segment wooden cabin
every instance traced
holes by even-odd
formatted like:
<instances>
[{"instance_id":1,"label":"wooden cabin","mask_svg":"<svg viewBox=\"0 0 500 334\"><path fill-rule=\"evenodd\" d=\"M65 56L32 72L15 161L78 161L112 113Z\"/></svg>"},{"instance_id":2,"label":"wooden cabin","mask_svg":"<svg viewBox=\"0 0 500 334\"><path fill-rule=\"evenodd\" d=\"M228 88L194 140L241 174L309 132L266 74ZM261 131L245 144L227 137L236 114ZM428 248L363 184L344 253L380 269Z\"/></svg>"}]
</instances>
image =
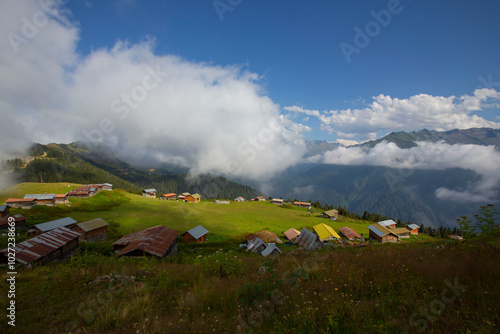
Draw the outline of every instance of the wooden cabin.
<instances>
[{"instance_id":1,"label":"wooden cabin","mask_svg":"<svg viewBox=\"0 0 500 334\"><path fill-rule=\"evenodd\" d=\"M406 227L410 232L413 235L418 235L420 227L421 226L419 226L415 224L409 224L411 225L407 225Z\"/></svg>"},{"instance_id":2,"label":"wooden cabin","mask_svg":"<svg viewBox=\"0 0 500 334\"><path fill-rule=\"evenodd\" d=\"M187 195L184 199L184 202L196 203L200 202L201 198L201 195L197 193L191 195Z\"/></svg>"},{"instance_id":3,"label":"wooden cabin","mask_svg":"<svg viewBox=\"0 0 500 334\"><path fill-rule=\"evenodd\" d=\"M323 218L328 219L338 219L339 214L338 210L334 209L323 212L320 216Z\"/></svg>"},{"instance_id":4,"label":"wooden cabin","mask_svg":"<svg viewBox=\"0 0 500 334\"><path fill-rule=\"evenodd\" d=\"M198 242L206 242L207 240L207 234L210 232L201 225L198 226L193 228L186 232L181 235L181 242L185 243Z\"/></svg>"},{"instance_id":5,"label":"wooden cabin","mask_svg":"<svg viewBox=\"0 0 500 334\"><path fill-rule=\"evenodd\" d=\"M175 200L177 199L177 195L174 193L167 193L169 194L164 194L159 198L162 200Z\"/></svg>"},{"instance_id":6,"label":"wooden cabin","mask_svg":"<svg viewBox=\"0 0 500 334\"><path fill-rule=\"evenodd\" d=\"M282 199L275 199L273 198L270 202L270 203L281 206L282 205L284 204L284 200Z\"/></svg>"},{"instance_id":7,"label":"wooden cabin","mask_svg":"<svg viewBox=\"0 0 500 334\"><path fill-rule=\"evenodd\" d=\"M37 235L48 232L54 229L64 227L70 229L78 222L70 217L66 217L64 218L35 225L30 227L28 231L28 235Z\"/></svg>"},{"instance_id":8,"label":"wooden cabin","mask_svg":"<svg viewBox=\"0 0 500 334\"><path fill-rule=\"evenodd\" d=\"M295 201L295 202L292 203L292 205L299 207L310 209L311 207L311 203Z\"/></svg>"},{"instance_id":9,"label":"wooden cabin","mask_svg":"<svg viewBox=\"0 0 500 334\"><path fill-rule=\"evenodd\" d=\"M392 228L391 231L392 232L398 236L400 238L410 238L411 231L404 227L402 228Z\"/></svg>"},{"instance_id":10,"label":"wooden cabin","mask_svg":"<svg viewBox=\"0 0 500 334\"><path fill-rule=\"evenodd\" d=\"M399 241L399 237L387 228L377 223L374 224L369 226L368 225L369 233L369 237L371 240L375 240L380 242L382 243L393 242L397 242Z\"/></svg>"},{"instance_id":11,"label":"wooden cabin","mask_svg":"<svg viewBox=\"0 0 500 334\"><path fill-rule=\"evenodd\" d=\"M12 208L29 209L30 209L37 204L36 203L35 199L28 199L10 198L5 201L5 202L8 206Z\"/></svg>"},{"instance_id":12,"label":"wooden cabin","mask_svg":"<svg viewBox=\"0 0 500 334\"><path fill-rule=\"evenodd\" d=\"M359 239L360 240L362 239L361 235L360 235L350 227L345 226L339 229L339 234L347 239L352 241L353 240Z\"/></svg>"},{"instance_id":13,"label":"wooden cabin","mask_svg":"<svg viewBox=\"0 0 500 334\"><path fill-rule=\"evenodd\" d=\"M396 228L397 224L397 223L392 220L386 220L384 221L378 222L378 224L384 227L389 228Z\"/></svg>"},{"instance_id":14,"label":"wooden cabin","mask_svg":"<svg viewBox=\"0 0 500 334\"><path fill-rule=\"evenodd\" d=\"M24 196L24 199L34 199L36 205L40 205L53 206L55 205L55 195L57 194L28 194Z\"/></svg>"},{"instance_id":15,"label":"wooden cabin","mask_svg":"<svg viewBox=\"0 0 500 334\"><path fill-rule=\"evenodd\" d=\"M68 195L66 194L55 194L54 201L55 199L55 204L58 205L63 204L67 204L68 202Z\"/></svg>"},{"instance_id":16,"label":"wooden cabin","mask_svg":"<svg viewBox=\"0 0 500 334\"><path fill-rule=\"evenodd\" d=\"M142 196L151 198L156 199L156 193L157 193L156 189L152 188L150 189L146 189L142 190Z\"/></svg>"},{"instance_id":17,"label":"wooden cabin","mask_svg":"<svg viewBox=\"0 0 500 334\"><path fill-rule=\"evenodd\" d=\"M84 222L75 225L70 229L81 234L79 240L84 242L105 241L107 238L107 231L108 223L103 220L102 218L97 218L92 220Z\"/></svg>"},{"instance_id":18,"label":"wooden cabin","mask_svg":"<svg viewBox=\"0 0 500 334\"><path fill-rule=\"evenodd\" d=\"M159 225L144 230L128 234L124 236L112 244L115 251L116 257L125 256L135 256L139 257L143 256L160 258L174 256L178 251L178 236L179 232L161 225Z\"/></svg>"}]
</instances>

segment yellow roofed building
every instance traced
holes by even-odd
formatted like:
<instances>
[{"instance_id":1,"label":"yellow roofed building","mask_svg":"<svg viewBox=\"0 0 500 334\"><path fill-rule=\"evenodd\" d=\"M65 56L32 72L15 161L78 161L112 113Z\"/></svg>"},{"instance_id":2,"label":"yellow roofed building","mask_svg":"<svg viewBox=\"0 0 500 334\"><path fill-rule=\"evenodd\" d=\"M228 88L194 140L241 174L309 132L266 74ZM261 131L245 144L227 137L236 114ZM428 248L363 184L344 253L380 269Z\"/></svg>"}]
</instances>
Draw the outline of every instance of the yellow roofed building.
<instances>
[{"instance_id":1,"label":"yellow roofed building","mask_svg":"<svg viewBox=\"0 0 500 334\"><path fill-rule=\"evenodd\" d=\"M313 227L321 242L322 241L329 240L334 238L338 239L342 239L341 238L333 228L323 223L322 223Z\"/></svg>"}]
</instances>

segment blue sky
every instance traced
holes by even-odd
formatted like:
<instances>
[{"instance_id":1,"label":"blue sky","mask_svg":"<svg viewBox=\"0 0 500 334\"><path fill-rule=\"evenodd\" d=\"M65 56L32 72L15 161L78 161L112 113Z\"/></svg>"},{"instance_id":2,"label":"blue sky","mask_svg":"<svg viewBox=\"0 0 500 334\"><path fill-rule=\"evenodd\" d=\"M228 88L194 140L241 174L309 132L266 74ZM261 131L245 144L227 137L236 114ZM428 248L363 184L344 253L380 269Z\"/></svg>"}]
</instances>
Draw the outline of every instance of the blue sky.
<instances>
[{"instance_id":1,"label":"blue sky","mask_svg":"<svg viewBox=\"0 0 500 334\"><path fill-rule=\"evenodd\" d=\"M370 43L347 62L339 46L343 42L354 46L355 26L364 31L367 23L375 20L370 11L378 12L388 9L391 1L232 1L233 7L228 0L219 1L233 10L223 12L221 21L213 1L84 1L74 0L67 3L75 21L79 21L80 37L77 49L82 55L99 48L110 48L118 39L136 43L148 38L155 38L155 54L173 54L193 62L206 62L216 65L241 65L251 71L264 76L262 82L268 96L283 107L295 106L322 111L364 107L361 101L372 103L372 97L382 94L401 99L405 99L418 94L449 97L470 94L481 84L480 77L500 82L500 68L499 61L500 3L496 1L411 1L392 2L398 9L398 14L391 14L390 23L385 27L380 26L380 32L370 39ZM328 132L318 130L320 122L311 118L307 123L313 130L305 134L308 138L332 140ZM499 108L481 111L481 116L489 120L495 120Z\"/></svg>"}]
</instances>

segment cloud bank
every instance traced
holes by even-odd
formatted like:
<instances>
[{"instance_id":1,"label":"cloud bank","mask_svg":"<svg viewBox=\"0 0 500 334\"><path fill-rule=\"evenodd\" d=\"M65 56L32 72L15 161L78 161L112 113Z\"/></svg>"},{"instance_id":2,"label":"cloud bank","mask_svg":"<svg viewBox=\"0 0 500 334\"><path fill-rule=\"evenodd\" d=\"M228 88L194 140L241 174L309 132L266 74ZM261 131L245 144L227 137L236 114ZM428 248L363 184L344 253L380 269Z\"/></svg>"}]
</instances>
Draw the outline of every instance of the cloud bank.
<instances>
[{"instance_id":1,"label":"cloud bank","mask_svg":"<svg viewBox=\"0 0 500 334\"><path fill-rule=\"evenodd\" d=\"M301 132L310 131L309 127L296 123L281 115L280 107L264 94L259 76L238 66L216 66L211 64L191 62L176 56L154 54L154 39L132 45L118 40L111 49L98 49L85 56L77 54L76 48L79 37L78 24L67 18L71 16L54 1L3 1L0 5L0 32L2 53L0 57L0 109L5 121L0 123L0 136L4 156L26 147L33 142L69 142L85 138L93 144L103 143L113 147L123 154L140 160L151 156L159 161L179 164L190 167L193 173L213 172L256 179L268 177L298 162L305 151L305 143Z\"/></svg>"},{"instance_id":2,"label":"cloud bank","mask_svg":"<svg viewBox=\"0 0 500 334\"><path fill-rule=\"evenodd\" d=\"M492 107L499 108L498 101L500 93L493 89L484 88L475 90L472 95L464 95L460 97L452 96L448 97L434 96L426 94L419 94L406 99L393 98L382 94L373 98L373 102L365 108L359 109L332 110L321 113L317 110L308 110L297 106L285 107L284 109L289 111L298 112L317 117L321 123L321 130L336 134L341 137L350 138L359 136L361 140L368 139L394 131L407 131L420 130L425 128L439 131L485 127L500 128L500 123L487 120L471 113Z\"/></svg>"},{"instance_id":3,"label":"cloud bank","mask_svg":"<svg viewBox=\"0 0 500 334\"><path fill-rule=\"evenodd\" d=\"M361 147L340 147L316 156L309 158L311 162L342 165L358 165L381 166L411 170L417 169L434 170L443 170L451 168L460 168L474 171L481 176L481 180L476 183L470 185L466 191L460 191L444 188L436 189L435 194L438 199L444 199L462 202L479 202L498 201L498 190L500 186L500 175L499 171L500 161L500 152L493 146L447 144L442 142L435 143L429 142L418 142L416 147L405 149L399 148L396 144L384 141L369 150Z\"/></svg>"}]
</instances>

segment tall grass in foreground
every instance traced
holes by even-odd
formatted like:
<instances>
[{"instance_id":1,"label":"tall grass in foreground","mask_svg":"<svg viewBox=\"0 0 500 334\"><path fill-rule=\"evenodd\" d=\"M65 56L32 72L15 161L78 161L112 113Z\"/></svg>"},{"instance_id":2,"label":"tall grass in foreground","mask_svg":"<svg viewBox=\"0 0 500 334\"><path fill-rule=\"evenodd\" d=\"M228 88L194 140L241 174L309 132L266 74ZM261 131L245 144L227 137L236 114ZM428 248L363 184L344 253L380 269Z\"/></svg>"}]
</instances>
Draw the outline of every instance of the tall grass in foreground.
<instances>
[{"instance_id":1,"label":"tall grass in foreground","mask_svg":"<svg viewBox=\"0 0 500 334\"><path fill-rule=\"evenodd\" d=\"M246 253L233 244L181 246L180 256L159 261L143 258L116 258L93 252L83 252L66 262L19 271L17 285L17 326L7 331L22 333L248 333L397 333L405 332L466 333L491 333L500 329L500 284L500 238L465 243L380 245L353 249L332 249L315 252L307 252L292 248L284 255L269 259ZM0 306L5 320L6 301L2 299ZM7 290L4 274L0 283L0 289Z\"/></svg>"}]
</instances>

